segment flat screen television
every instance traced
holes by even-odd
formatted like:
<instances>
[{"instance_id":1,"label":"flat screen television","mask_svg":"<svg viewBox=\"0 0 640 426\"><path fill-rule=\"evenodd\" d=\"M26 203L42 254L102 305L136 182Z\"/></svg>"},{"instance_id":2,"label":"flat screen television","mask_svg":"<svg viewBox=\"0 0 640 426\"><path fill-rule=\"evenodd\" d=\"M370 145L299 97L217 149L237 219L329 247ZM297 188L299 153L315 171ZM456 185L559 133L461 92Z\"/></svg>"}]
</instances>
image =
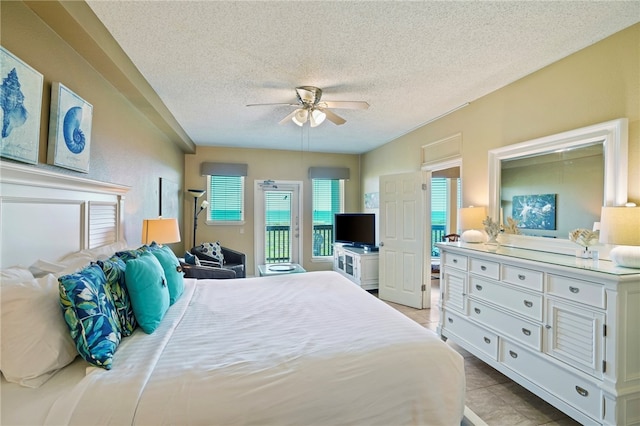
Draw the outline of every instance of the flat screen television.
<instances>
[{"instance_id":1,"label":"flat screen television","mask_svg":"<svg viewBox=\"0 0 640 426\"><path fill-rule=\"evenodd\" d=\"M371 248L376 246L375 214L371 213L341 213L334 216L334 242L341 243L357 247L367 247Z\"/></svg>"}]
</instances>

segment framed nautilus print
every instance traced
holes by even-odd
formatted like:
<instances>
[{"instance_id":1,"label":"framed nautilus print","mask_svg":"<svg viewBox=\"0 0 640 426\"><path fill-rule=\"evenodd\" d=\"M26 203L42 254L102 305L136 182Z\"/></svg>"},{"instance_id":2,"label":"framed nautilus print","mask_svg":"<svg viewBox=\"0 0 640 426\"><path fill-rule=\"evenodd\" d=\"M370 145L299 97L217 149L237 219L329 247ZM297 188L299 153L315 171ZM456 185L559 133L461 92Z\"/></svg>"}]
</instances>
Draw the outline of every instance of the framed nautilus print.
<instances>
[{"instance_id":1,"label":"framed nautilus print","mask_svg":"<svg viewBox=\"0 0 640 426\"><path fill-rule=\"evenodd\" d=\"M93 106L59 82L54 82L52 86L47 163L85 173L89 173L91 135Z\"/></svg>"},{"instance_id":2,"label":"framed nautilus print","mask_svg":"<svg viewBox=\"0 0 640 426\"><path fill-rule=\"evenodd\" d=\"M0 46L0 98L2 129L1 133L0 154L3 157L31 164L37 164L40 139L41 115L43 87L43 75L28 65L3 47Z\"/></svg>"}]
</instances>

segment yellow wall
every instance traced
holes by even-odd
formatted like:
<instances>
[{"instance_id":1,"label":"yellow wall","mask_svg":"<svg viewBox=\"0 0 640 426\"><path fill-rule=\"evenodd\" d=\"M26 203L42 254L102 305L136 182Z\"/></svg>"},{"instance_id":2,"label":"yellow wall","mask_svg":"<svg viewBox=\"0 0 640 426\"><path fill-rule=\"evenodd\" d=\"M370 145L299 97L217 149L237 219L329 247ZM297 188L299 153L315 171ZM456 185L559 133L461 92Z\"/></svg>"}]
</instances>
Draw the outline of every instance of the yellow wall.
<instances>
[{"instance_id":1,"label":"yellow wall","mask_svg":"<svg viewBox=\"0 0 640 426\"><path fill-rule=\"evenodd\" d=\"M488 150L619 118L629 118L628 192L630 201L640 204L640 24L636 24L600 42L559 61L480 99L473 101L466 107L363 155L362 162L362 184L364 193L378 191L378 176L420 170L421 146L457 134L462 133L462 169L463 205L488 205Z\"/></svg>"},{"instance_id":2,"label":"yellow wall","mask_svg":"<svg viewBox=\"0 0 640 426\"><path fill-rule=\"evenodd\" d=\"M195 154L185 154L185 189L193 188L200 189L206 188L206 177L200 175L200 162L248 163L248 175L245 181L245 225L206 225L204 216L200 215L198 225L196 243L220 241L221 245L243 252L247 255L247 275L255 274L254 241L254 181L275 180L303 181L303 213L303 259L301 263L306 270L330 270L333 264L325 262L311 262L312 248L311 226L312 220L312 199L311 182L308 176L308 167L346 167L350 169L350 178L345 184L345 212L359 212L361 208L360 171L360 155L332 154L297 151L246 149L213 147L198 147ZM185 199L184 209L185 246L191 244L193 237L193 199Z\"/></svg>"},{"instance_id":3,"label":"yellow wall","mask_svg":"<svg viewBox=\"0 0 640 426\"><path fill-rule=\"evenodd\" d=\"M158 216L158 195L159 177L174 181L182 188L183 170L183 151L152 123L121 94L76 51L35 13L22 2L1 1L1 11L0 39L2 46L44 75L44 82L38 167L48 168L64 173L131 186L125 201L125 237L131 245L139 244L141 239L142 219ZM90 172L86 174L46 165L51 86L52 82L60 82L93 105L93 114L90 156Z\"/></svg>"}]
</instances>

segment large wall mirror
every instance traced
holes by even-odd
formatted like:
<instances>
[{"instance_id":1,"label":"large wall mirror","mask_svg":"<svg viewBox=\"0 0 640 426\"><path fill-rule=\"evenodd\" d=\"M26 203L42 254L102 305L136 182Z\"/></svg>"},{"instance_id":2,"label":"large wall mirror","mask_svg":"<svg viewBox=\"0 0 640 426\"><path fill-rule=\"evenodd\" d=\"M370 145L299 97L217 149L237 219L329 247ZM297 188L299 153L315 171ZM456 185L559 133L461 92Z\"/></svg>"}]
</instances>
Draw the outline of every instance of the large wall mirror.
<instances>
[{"instance_id":1,"label":"large wall mirror","mask_svg":"<svg viewBox=\"0 0 640 426\"><path fill-rule=\"evenodd\" d=\"M591 229L599 219L601 205L623 205L627 200L627 162L628 124L627 119L619 119L508 146L489 151L489 213L493 219L505 222L508 216L518 220L520 236L503 234L501 240L507 245L546 249L555 246L562 246L568 239L568 232L577 228ZM575 246L567 245L571 249Z\"/></svg>"}]
</instances>

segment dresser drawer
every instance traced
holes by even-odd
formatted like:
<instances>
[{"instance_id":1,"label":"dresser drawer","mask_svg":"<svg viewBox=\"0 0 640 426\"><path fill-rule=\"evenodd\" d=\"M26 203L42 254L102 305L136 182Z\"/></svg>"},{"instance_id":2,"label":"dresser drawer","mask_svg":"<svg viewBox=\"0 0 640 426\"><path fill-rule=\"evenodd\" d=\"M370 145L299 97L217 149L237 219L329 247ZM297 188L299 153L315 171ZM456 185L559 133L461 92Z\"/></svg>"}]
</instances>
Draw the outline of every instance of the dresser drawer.
<instances>
[{"instance_id":1,"label":"dresser drawer","mask_svg":"<svg viewBox=\"0 0 640 426\"><path fill-rule=\"evenodd\" d=\"M489 356L494 360L497 360L498 350L498 336L495 334L471 322L467 319L449 312L445 311L443 325L441 333L447 337L451 337L455 341L456 337L465 341Z\"/></svg>"},{"instance_id":2,"label":"dresser drawer","mask_svg":"<svg viewBox=\"0 0 640 426\"><path fill-rule=\"evenodd\" d=\"M469 300L469 316L477 321L490 327L497 331L499 334L503 334L538 351L542 350L542 325L538 324L521 319L510 314L493 308L474 300Z\"/></svg>"},{"instance_id":3,"label":"dresser drawer","mask_svg":"<svg viewBox=\"0 0 640 426\"><path fill-rule=\"evenodd\" d=\"M535 383L560 399L566 402L596 420L601 419L602 396L598 386L595 381L589 380L571 369L546 360L542 357L501 338L500 345L499 361L527 379Z\"/></svg>"},{"instance_id":4,"label":"dresser drawer","mask_svg":"<svg viewBox=\"0 0 640 426\"><path fill-rule=\"evenodd\" d=\"M489 278L497 280L499 279L500 266L499 263L493 262L488 261L475 258L469 258L469 271L477 275L483 276Z\"/></svg>"},{"instance_id":5,"label":"dresser drawer","mask_svg":"<svg viewBox=\"0 0 640 426\"><path fill-rule=\"evenodd\" d=\"M524 291L517 288L511 287L472 276L470 278L470 290L469 294L475 297L504 307L510 310L537 321L543 321L543 298L542 294Z\"/></svg>"},{"instance_id":6,"label":"dresser drawer","mask_svg":"<svg viewBox=\"0 0 640 426\"><path fill-rule=\"evenodd\" d=\"M450 267L466 271L467 270L468 260L467 256L452 253L448 252L443 252L443 262L446 267Z\"/></svg>"},{"instance_id":7,"label":"dresser drawer","mask_svg":"<svg viewBox=\"0 0 640 426\"><path fill-rule=\"evenodd\" d=\"M502 281L512 284L542 292L543 288L543 278L544 274L542 272L509 265L502 265Z\"/></svg>"},{"instance_id":8,"label":"dresser drawer","mask_svg":"<svg viewBox=\"0 0 640 426\"><path fill-rule=\"evenodd\" d=\"M605 289L603 285L575 279L558 275L548 274L547 293L579 303L588 305L604 309L606 306Z\"/></svg>"}]
</instances>

